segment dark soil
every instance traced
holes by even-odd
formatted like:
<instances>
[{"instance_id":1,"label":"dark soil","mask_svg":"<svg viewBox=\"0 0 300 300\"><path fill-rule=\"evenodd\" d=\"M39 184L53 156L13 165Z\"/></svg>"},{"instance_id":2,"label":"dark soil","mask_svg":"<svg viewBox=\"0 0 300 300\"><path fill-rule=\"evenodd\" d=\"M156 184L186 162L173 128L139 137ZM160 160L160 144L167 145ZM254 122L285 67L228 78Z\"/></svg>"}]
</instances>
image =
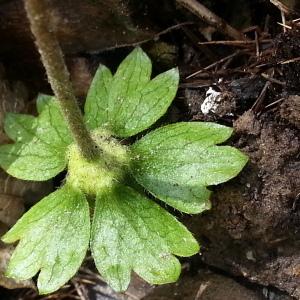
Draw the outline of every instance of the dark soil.
<instances>
[{"instance_id":1,"label":"dark soil","mask_svg":"<svg viewBox=\"0 0 300 300\"><path fill-rule=\"evenodd\" d=\"M189 220L193 230L203 242L202 258L204 262L230 272L232 274L245 277L252 281L265 285L275 286L299 298L300 294L299 262L300 230L299 213L300 173L299 153L300 149L299 130L292 126L283 123L279 116L272 113L266 113L257 118L249 110L235 122L236 139L233 143L250 156L250 162L238 178L227 184L217 188L212 198L213 206L212 210L199 217L194 217Z\"/></svg>"},{"instance_id":2,"label":"dark soil","mask_svg":"<svg viewBox=\"0 0 300 300\"><path fill-rule=\"evenodd\" d=\"M300 191L300 163L299 159L300 149L300 109L299 96L293 94L299 86L299 77L300 71L299 64L284 65L281 71L287 83L286 86L276 98L281 98L281 102L272 110L255 114L252 109L246 111L234 120L235 135L231 143L243 151L251 158L248 165L238 177L230 182L216 188L212 198L213 205L212 210L198 217L193 217L188 220L192 230L203 243L202 254L202 261L210 265L266 286L274 286L299 299L300 295L300 247L300 210L299 199ZM274 60L291 59L293 50L298 44L298 33L290 35L286 34L278 37ZM227 113L236 113L237 107L243 105L243 98L232 96L231 111L227 109ZM252 85L252 95L246 93L248 99L257 97L256 91L257 84ZM210 120L211 116L205 116L198 112L194 118L202 120ZM221 120L224 116L224 110L216 112ZM267 97L265 101L273 101Z\"/></svg>"}]
</instances>

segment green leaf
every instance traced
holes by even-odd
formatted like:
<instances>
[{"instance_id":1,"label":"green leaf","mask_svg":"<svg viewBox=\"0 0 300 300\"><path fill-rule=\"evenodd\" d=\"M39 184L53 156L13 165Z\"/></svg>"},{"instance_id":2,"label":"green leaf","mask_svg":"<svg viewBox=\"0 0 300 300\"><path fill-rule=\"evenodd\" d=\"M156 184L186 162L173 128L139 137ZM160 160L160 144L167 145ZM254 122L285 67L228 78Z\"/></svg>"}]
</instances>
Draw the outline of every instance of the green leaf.
<instances>
[{"instance_id":1,"label":"green leaf","mask_svg":"<svg viewBox=\"0 0 300 300\"><path fill-rule=\"evenodd\" d=\"M39 104L41 114L36 118L28 115L8 114L5 120L5 130L9 137L17 143L0 146L0 165L6 172L15 177L20 179L37 181L50 179L59 173L65 168L67 160L66 155L66 150L68 146L72 141L69 131L60 111L58 104L54 98L52 98Z\"/></svg>"},{"instance_id":2,"label":"green leaf","mask_svg":"<svg viewBox=\"0 0 300 300\"><path fill-rule=\"evenodd\" d=\"M20 241L10 260L6 275L15 279L22 280L28 279L34 276L40 270L38 281L38 289L41 294L51 293L59 288L69 280L76 272L80 266L85 256L88 247L90 231L89 211L88 204L84 195L80 192L66 185L60 189L43 199L25 214L7 234L1 239L6 243L12 243L20 239Z\"/></svg>"},{"instance_id":3,"label":"green leaf","mask_svg":"<svg viewBox=\"0 0 300 300\"><path fill-rule=\"evenodd\" d=\"M32 133L35 129L37 124L36 119L34 116L22 114L11 113L7 113L5 117L4 124L4 129L8 137L17 142L23 142L30 141L32 138Z\"/></svg>"},{"instance_id":4,"label":"green leaf","mask_svg":"<svg viewBox=\"0 0 300 300\"><path fill-rule=\"evenodd\" d=\"M106 126L105 124L101 123L108 119L109 94L109 90L110 90L113 77L109 69L102 64L98 69L94 77L88 93L85 105L85 120L86 124L89 129L94 129L102 125Z\"/></svg>"},{"instance_id":5,"label":"green leaf","mask_svg":"<svg viewBox=\"0 0 300 300\"><path fill-rule=\"evenodd\" d=\"M50 95L43 94L39 93L37 98L36 101L37 110L39 114L43 111L44 107L45 109L49 103L55 99L55 97Z\"/></svg>"},{"instance_id":6,"label":"green leaf","mask_svg":"<svg viewBox=\"0 0 300 300\"><path fill-rule=\"evenodd\" d=\"M133 270L140 276L152 284L161 284L177 281L181 269L179 261L172 254L180 256L191 256L199 251L199 245L188 230L170 214L151 200L128 187L120 185L117 185L97 196L91 235L91 249L97 268L101 274L115 290L120 291L126 290L130 280L131 271Z\"/></svg>"},{"instance_id":7,"label":"green leaf","mask_svg":"<svg viewBox=\"0 0 300 300\"><path fill-rule=\"evenodd\" d=\"M226 146L216 146L214 145L223 142L229 138L233 129L224 126L212 123L185 123L183 122L170 125L160 128L150 133L137 142L132 147L132 162L131 167L132 173L136 180L156 197L177 209L187 213L198 213L210 207L209 202L209 192L205 186L218 184L226 181L236 176L241 170L247 162L247 157L238 150L232 147Z\"/></svg>"},{"instance_id":8,"label":"green leaf","mask_svg":"<svg viewBox=\"0 0 300 300\"><path fill-rule=\"evenodd\" d=\"M105 127L111 131L114 135L121 137L128 137L136 134L148 128L164 114L174 98L176 94L178 86L179 76L177 69L172 69L159 75L150 81L151 69L151 61L141 48L135 48L125 59L120 65L114 77L107 68L101 66L97 73L89 90L85 107L85 119L90 129L101 127Z\"/></svg>"}]
</instances>

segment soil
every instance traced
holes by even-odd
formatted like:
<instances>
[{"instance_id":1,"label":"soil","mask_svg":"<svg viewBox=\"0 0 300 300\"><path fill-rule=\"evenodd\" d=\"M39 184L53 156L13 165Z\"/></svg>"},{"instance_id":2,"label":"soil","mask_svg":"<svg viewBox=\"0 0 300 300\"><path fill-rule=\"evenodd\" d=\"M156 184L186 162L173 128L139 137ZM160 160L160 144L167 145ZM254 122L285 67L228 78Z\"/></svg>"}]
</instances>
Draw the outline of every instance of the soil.
<instances>
[{"instance_id":1,"label":"soil","mask_svg":"<svg viewBox=\"0 0 300 300\"><path fill-rule=\"evenodd\" d=\"M192 230L202 242L202 261L236 276L240 276L266 286L274 286L288 293L298 299L300 298L300 258L299 254L300 238L299 226L300 164L299 160L300 148L300 133L299 129L300 111L300 105L299 96L294 94L299 83L300 65L284 66L281 70L287 84L281 92L281 101L275 109L257 114L251 109L246 111L232 122L236 133L231 143L249 155L250 160L247 166L237 178L228 183L216 188L212 198L213 209L199 217L193 217L188 220ZM299 34L294 32L291 37L286 34L278 36L275 60L290 59L294 45L298 45ZM227 109L226 113L236 114L238 105L243 105L243 98L232 97L231 111ZM211 116L206 116L198 112L194 117L198 120L210 120ZM248 99L257 97L255 83L252 90L252 95L244 94ZM216 112L221 120L224 116L224 109ZM286 42L293 41L293 46Z\"/></svg>"},{"instance_id":2,"label":"soil","mask_svg":"<svg viewBox=\"0 0 300 300\"><path fill-rule=\"evenodd\" d=\"M299 130L293 126L282 123L279 116L269 113L263 114L258 118L250 110L235 121L236 136L233 143L250 156L250 162L238 178L216 189L212 198L213 206L212 210L199 217L194 217L189 220L192 230L203 242L202 257L203 261L237 276L242 276L261 284L275 286L298 298L300 297L300 281L299 276L300 258L299 254L300 238L299 206L300 180L299 173L300 169L299 156L300 147L299 136Z\"/></svg>"},{"instance_id":3,"label":"soil","mask_svg":"<svg viewBox=\"0 0 300 300\"><path fill-rule=\"evenodd\" d=\"M201 255L184 260L183 276L178 283L159 287L151 287L135 277L127 295L113 293L92 271L82 271L63 292L56 294L58 299L76 296L78 284L81 279L92 278L98 283L95 287L83 284L88 293L84 299L139 299L152 300L175 299L196 300L275 299L279 300L300 299L300 100L300 26L291 22L285 33L277 23L281 21L279 10L267 1L244 1L247 9L240 13L249 27L248 37L252 41L257 33L261 39L270 41L248 46L200 45L209 32L214 41L228 39L190 13L173 5L167 0L162 9L168 15L167 19L151 15L157 6L157 0L149 4L147 19L156 25L152 28L165 28L173 20L195 22L175 32L171 31L157 41L157 37L142 46L154 56L154 73L175 64L179 65L182 79L178 96L162 122L174 122L179 120L200 121L213 121L234 127L234 135L228 143L240 149L249 156L249 163L238 177L222 185L213 187L212 209L198 216L179 216L202 244ZM114 35L113 40L91 42L98 32L94 31L91 37L85 35L85 45L72 37L74 33L64 36L64 31L60 30L61 37L77 95L83 99L98 62L104 62L113 68L131 48L116 49L102 53L101 47L111 47L119 37ZM17 54L8 53L5 47L0 51L0 60L5 66L9 80L22 80L27 86L31 99L39 90L48 91L49 87L41 74L41 66L34 53L27 62L20 49L25 38L29 50L28 36L21 38L5 35L5 41L8 45L16 40L18 46L15 50ZM232 2L223 0L218 6L218 1L202 1L226 20L232 17L232 10L220 9ZM23 290L16 292L0 290L5 299L37 299L36 292ZM155 36L152 30L139 30L127 40L123 36L122 43L129 44ZM13 16L13 20L19 19L18 1L2 1L10 9L5 17ZM163 53L155 54L153 49L163 42ZM83 25L90 9L84 6ZM287 16L291 19L298 13L296 8ZM28 69L33 66L27 77L20 69ZM219 60L234 53L235 57L219 62ZM126 10L126 27L131 20ZM271 25L266 30L266 14ZM241 20L236 18L231 23L240 24ZM18 58L17 69L12 55ZM199 75L189 76L200 70ZM111 1L114 5L120 1ZM132 2L127 9L132 9ZM96 10L92 18L97 16ZM94 269L88 264L89 270ZM93 24L93 19L87 23Z\"/></svg>"}]
</instances>

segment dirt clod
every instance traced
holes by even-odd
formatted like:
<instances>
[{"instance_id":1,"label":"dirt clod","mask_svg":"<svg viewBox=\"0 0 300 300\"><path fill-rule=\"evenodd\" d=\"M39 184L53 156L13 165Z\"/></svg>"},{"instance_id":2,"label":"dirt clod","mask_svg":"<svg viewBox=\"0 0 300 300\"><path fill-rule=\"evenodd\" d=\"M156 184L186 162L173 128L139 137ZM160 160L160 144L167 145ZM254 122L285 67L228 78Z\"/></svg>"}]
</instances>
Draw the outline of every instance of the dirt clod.
<instances>
[{"instance_id":1,"label":"dirt clod","mask_svg":"<svg viewBox=\"0 0 300 300\"><path fill-rule=\"evenodd\" d=\"M298 128L300 128L300 96L296 95L291 95L281 104L280 109L280 114L283 119L287 120L290 124L294 125Z\"/></svg>"},{"instance_id":2,"label":"dirt clod","mask_svg":"<svg viewBox=\"0 0 300 300\"><path fill-rule=\"evenodd\" d=\"M298 156L300 152L300 131L293 126L285 126L277 114L267 113L258 118L252 112L247 112L235 122L236 134L234 144L249 156L250 162L239 177L224 185L217 188L212 199L213 206L212 210L201 216L191 218L193 230L203 242L203 261L235 275L243 276L255 282L265 285L272 285L296 297L300 298L300 233L300 205L298 205L300 189L300 164Z\"/></svg>"}]
</instances>

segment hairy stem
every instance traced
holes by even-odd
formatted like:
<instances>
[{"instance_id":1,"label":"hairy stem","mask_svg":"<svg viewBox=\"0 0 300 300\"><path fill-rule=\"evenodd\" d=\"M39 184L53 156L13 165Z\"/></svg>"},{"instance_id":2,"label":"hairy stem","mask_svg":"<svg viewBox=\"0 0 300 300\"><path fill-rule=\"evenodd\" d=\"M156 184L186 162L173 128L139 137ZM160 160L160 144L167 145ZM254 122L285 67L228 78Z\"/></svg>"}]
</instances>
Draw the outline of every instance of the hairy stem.
<instances>
[{"instance_id":1,"label":"hairy stem","mask_svg":"<svg viewBox=\"0 0 300 300\"><path fill-rule=\"evenodd\" d=\"M62 51L55 35L49 26L49 20L47 14L48 8L44 0L24 0L26 12L31 26L31 30L35 38L37 47L38 49L50 83L53 91L60 104L61 110L73 137L85 158L92 161L98 154L95 144L84 124L81 112L76 99L68 71L65 64Z\"/></svg>"}]
</instances>

